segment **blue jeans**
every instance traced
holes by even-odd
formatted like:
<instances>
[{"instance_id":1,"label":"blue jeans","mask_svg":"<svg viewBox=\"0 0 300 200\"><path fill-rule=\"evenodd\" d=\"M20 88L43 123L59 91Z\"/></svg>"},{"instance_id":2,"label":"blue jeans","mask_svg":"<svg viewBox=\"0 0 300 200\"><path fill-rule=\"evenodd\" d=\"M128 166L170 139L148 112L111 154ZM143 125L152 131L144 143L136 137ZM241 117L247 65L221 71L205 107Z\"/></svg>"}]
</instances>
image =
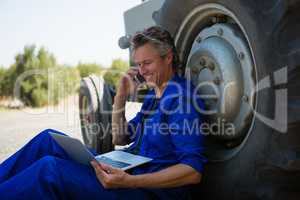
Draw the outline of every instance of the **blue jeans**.
<instances>
[{"instance_id":1,"label":"blue jeans","mask_svg":"<svg viewBox=\"0 0 300 200\"><path fill-rule=\"evenodd\" d=\"M14 200L18 199L22 200L26 199L30 200L70 199L74 200L79 199L131 199L175 199L177 198L182 199L182 191L175 189L132 189L104 189L96 177L92 167L83 165L71 160L71 159L49 134L49 131L61 134L64 134L57 131L48 129L41 132L17 152L0 165L0 199Z\"/></svg>"}]
</instances>

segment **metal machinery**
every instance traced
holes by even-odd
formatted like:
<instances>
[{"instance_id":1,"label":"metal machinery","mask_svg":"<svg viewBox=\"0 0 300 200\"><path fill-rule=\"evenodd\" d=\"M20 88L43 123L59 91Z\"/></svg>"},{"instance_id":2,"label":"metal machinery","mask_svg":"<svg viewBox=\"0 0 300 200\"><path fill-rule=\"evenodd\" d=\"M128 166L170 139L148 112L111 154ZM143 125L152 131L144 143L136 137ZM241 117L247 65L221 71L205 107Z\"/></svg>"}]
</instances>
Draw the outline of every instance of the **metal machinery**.
<instances>
[{"instance_id":1,"label":"metal machinery","mask_svg":"<svg viewBox=\"0 0 300 200\"><path fill-rule=\"evenodd\" d=\"M206 155L209 161L201 184L195 188L194 199L300 199L300 135L298 130L300 122L300 36L300 1L294 0L184 0L148 0L124 13L126 33L119 41L119 46L124 49L129 48L130 37L137 31L153 25L159 25L168 30L175 39L175 43L184 67L182 69L183 75L190 79L197 88L198 93L204 101L207 111L204 115L209 123L215 125L213 131L217 134L208 134L206 145ZM106 83L94 83L91 79L82 81L82 85L81 100L81 107L88 106L93 100L95 105L99 105L105 100L98 97L95 92L85 93L88 84L92 84L107 88ZM98 142L107 144L104 150L113 148L108 139L99 139L102 133L97 133L95 138L90 140L90 146L100 151L104 149L97 149ZM96 106L91 117L98 122L104 115L98 113L102 110ZM113 97L113 92L107 89L108 99ZM105 108L111 109L112 102L109 102ZM85 136L90 135L87 131Z\"/></svg>"}]
</instances>

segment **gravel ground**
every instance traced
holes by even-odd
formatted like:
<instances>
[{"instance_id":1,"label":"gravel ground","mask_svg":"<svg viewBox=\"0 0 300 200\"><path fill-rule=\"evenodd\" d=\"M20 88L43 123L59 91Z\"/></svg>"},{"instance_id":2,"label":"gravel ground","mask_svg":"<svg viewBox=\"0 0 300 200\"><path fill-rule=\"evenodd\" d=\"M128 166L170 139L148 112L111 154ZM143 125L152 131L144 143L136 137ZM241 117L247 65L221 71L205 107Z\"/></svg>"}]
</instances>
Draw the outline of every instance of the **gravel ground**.
<instances>
[{"instance_id":1,"label":"gravel ground","mask_svg":"<svg viewBox=\"0 0 300 200\"><path fill-rule=\"evenodd\" d=\"M49 128L55 129L63 132L71 136L82 140L81 135L79 116L78 103L78 96L73 96L65 100L55 107L47 107L39 109L31 109L27 108L22 110L2 111L0 113L0 163L11 155L19 149L34 136L43 130ZM130 103L132 102L126 104L126 116L127 120L131 119L140 108L141 105L137 103Z\"/></svg>"}]
</instances>

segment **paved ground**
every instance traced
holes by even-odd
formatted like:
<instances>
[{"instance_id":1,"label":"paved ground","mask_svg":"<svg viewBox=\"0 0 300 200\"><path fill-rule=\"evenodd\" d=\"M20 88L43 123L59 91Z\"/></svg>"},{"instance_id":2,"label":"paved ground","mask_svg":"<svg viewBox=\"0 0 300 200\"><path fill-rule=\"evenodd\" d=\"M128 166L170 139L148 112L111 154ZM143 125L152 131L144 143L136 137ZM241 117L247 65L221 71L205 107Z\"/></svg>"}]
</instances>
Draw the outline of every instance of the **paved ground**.
<instances>
[{"instance_id":1,"label":"paved ground","mask_svg":"<svg viewBox=\"0 0 300 200\"><path fill-rule=\"evenodd\" d=\"M55 107L50 107L39 109L26 109L18 111L4 111L0 112L0 163L11 155L20 148L33 137L38 133L43 130L49 128L56 129L65 133L73 137L81 139L81 134L79 116L78 103L77 96L69 98L62 102L59 106ZM132 118L139 109L140 105L135 103L127 103L126 108L126 115L127 119Z\"/></svg>"}]
</instances>

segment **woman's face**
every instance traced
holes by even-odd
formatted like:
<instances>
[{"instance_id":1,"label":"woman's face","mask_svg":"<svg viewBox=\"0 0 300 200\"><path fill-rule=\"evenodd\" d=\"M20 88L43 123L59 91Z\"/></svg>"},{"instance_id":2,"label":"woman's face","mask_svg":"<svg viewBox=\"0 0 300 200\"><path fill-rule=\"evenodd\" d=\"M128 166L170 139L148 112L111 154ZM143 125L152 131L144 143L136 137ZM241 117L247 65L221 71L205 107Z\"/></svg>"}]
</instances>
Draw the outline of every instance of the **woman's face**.
<instances>
[{"instance_id":1,"label":"woman's face","mask_svg":"<svg viewBox=\"0 0 300 200\"><path fill-rule=\"evenodd\" d=\"M145 78L147 84L151 86L160 86L164 80L165 80L167 75L170 74L170 70L172 70L172 54L170 51L166 56L162 57L161 57L157 51L150 43L146 43L146 44L136 49L133 53L133 60L136 65L139 69L139 73Z\"/></svg>"}]
</instances>

